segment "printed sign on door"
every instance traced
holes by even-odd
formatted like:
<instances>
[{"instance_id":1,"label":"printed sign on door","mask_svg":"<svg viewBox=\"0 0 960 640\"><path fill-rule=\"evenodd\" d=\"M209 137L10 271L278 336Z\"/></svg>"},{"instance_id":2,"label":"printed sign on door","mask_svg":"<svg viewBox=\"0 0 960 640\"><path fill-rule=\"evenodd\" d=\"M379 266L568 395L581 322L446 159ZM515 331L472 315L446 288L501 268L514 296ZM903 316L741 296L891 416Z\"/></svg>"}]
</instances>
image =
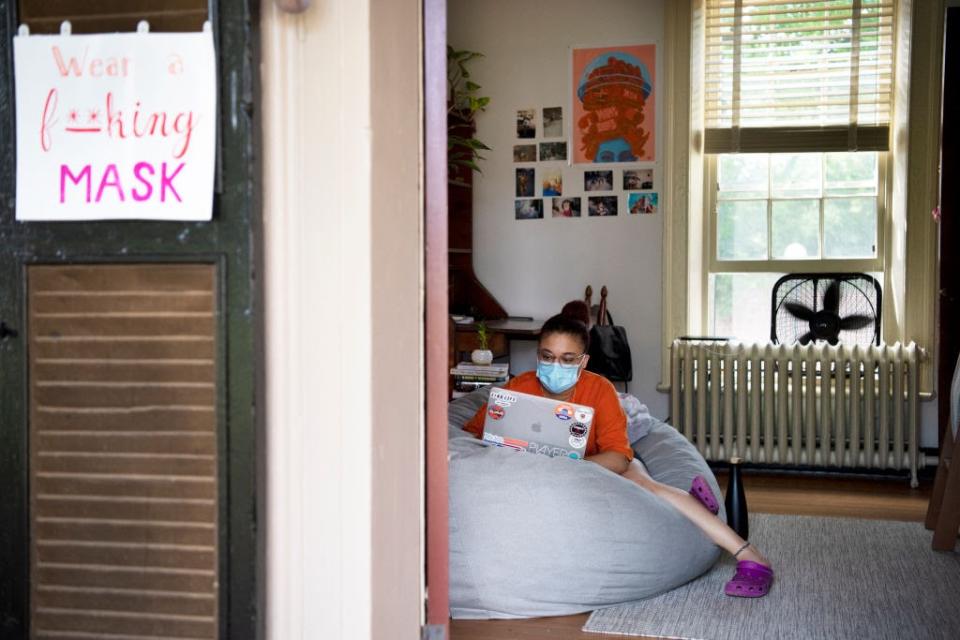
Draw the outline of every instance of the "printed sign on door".
<instances>
[{"instance_id":1,"label":"printed sign on door","mask_svg":"<svg viewBox=\"0 0 960 640\"><path fill-rule=\"evenodd\" d=\"M17 178L16 219L24 221L49 220L67 221L133 219L166 220L210 220L212 216L216 129L216 69L212 34L209 30L193 33L134 33L83 35L19 35L14 38L17 134Z\"/></svg>"}]
</instances>

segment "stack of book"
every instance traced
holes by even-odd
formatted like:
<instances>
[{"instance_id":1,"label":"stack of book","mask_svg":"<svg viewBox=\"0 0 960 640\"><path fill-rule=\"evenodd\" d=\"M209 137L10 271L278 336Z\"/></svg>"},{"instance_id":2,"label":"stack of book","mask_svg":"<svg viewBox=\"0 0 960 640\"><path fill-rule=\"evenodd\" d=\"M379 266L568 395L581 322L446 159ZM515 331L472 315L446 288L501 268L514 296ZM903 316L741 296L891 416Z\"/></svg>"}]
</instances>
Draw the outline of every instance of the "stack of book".
<instances>
[{"instance_id":1,"label":"stack of book","mask_svg":"<svg viewBox=\"0 0 960 640\"><path fill-rule=\"evenodd\" d=\"M451 369L450 374L454 377L453 396L458 397L481 387L505 383L508 379L509 364L478 365L471 362L460 362L457 366Z\"/></svg>"}]
</instances>

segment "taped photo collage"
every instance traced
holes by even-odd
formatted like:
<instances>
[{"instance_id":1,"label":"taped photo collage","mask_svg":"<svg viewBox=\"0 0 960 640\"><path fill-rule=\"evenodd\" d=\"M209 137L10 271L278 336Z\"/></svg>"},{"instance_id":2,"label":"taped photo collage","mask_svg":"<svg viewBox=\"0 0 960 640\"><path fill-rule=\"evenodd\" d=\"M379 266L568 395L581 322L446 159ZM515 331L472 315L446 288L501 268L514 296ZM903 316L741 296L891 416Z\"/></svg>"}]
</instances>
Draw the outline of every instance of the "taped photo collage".
<instances>
[{"instance_id":1,"label":"taped photo collage","mask_svg":"<svg viewBox=\"0 0 960 640\"><path fill-rule=\"evenodd\" d=\"M515 220L533 220L547 218L611 217L621 215L648 215L658 213L658 193L654 191L655 185L654 167L650 166L610 169L598 168L594 165L581 165L585 168L574 168L569 161L568 142L565 136L563 107L552 107L516 109L516 143L512 147L515 178Z\"/></svg>"}]
</instances>

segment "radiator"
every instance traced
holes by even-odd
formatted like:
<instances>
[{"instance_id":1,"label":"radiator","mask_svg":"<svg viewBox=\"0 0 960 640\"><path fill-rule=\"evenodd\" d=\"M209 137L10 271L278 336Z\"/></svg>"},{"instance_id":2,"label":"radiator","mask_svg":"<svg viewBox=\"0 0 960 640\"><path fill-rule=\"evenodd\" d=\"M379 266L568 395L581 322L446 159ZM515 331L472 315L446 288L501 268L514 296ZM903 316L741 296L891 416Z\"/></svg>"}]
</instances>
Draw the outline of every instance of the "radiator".
<instances>
[{"instance_id":1,"label":"radiator","mask_svg":"<svg viewBox=\"0 0 960 640\"><path fill-rule=\"evenodd\" d=\"M671 347L671 422L709 461L724 461L735 456L747 461L778 466L910 470L911 486L917 487L917 469L925 462L918 453L919 423L918 368L921 352L914 343L864 347L820 344L795 345L754 344L675 340Z\"/></svg>"}]
</instances>

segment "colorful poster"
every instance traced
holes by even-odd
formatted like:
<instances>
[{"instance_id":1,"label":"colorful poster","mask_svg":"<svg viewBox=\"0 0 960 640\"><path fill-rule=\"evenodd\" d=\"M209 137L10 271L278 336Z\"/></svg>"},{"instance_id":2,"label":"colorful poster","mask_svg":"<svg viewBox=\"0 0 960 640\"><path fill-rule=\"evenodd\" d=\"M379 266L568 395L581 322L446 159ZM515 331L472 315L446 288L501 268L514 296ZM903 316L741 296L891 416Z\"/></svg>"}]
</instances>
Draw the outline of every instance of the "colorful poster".
<instances>
[{"instance_id":1,"label":"colorful poster","mask_svg":"<svg viewBox=\"0 0 960 640\"><path fill-rule=\"evenodd\" d=\"M574 164L655 161L655 45L644 45L572 49L572 160Z\"/></svg>"},{"instance_id":2,"label":"colorful poster","mask_svg":"<svg viewBox=\"0 0 960 640\"><path fill-rule=\"evenodd\" d=\"M17 35L14 40L17 135L17 219L67 221L133 219L166 220L210 220L212 216L217 113L215 55L211 31L189 33L133 33L82 35Z\"/></svg>"}]
</instances>

